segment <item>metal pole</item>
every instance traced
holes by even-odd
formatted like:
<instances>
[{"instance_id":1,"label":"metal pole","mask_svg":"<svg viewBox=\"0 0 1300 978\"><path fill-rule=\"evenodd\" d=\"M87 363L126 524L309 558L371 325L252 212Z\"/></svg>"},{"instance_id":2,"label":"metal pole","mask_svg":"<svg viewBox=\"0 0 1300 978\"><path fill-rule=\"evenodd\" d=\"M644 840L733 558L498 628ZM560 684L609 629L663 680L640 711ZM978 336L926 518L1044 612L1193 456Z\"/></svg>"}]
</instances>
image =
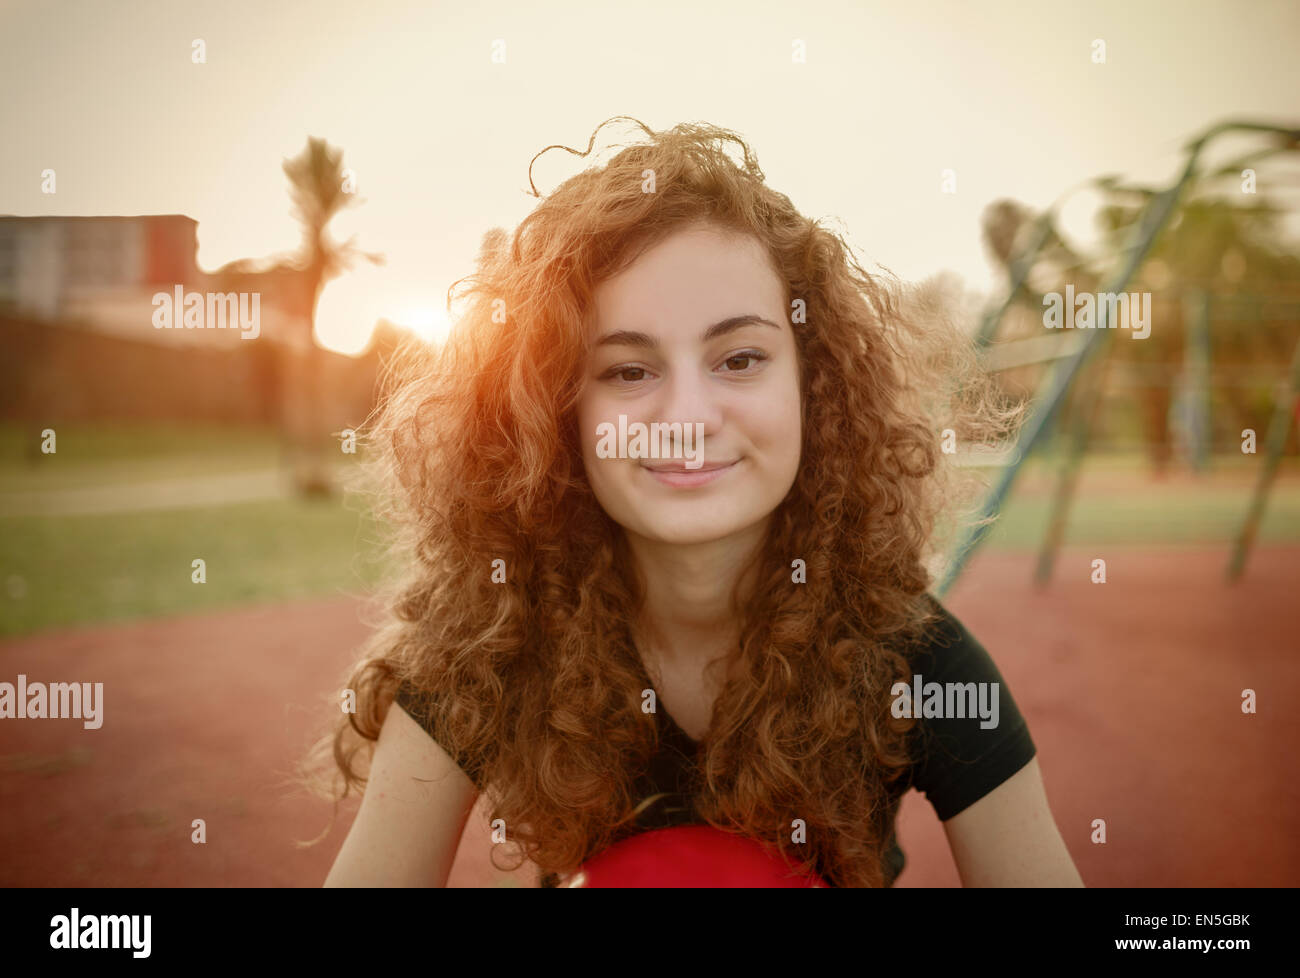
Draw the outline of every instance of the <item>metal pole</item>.
<instances>
[{"instance_id":1,"label":"metal pole","mask_svg":"<svg viewBox=\"0 0 1300 978\"><path fill-rule=\"evenodd\" d=\"M1052 212L1050 208L1038 218L1031 237L1023 251L1014 259L1009 268L1009 287L1002 302L986 314L975 337L976 346L982 349L991 343L1006 312L1019 293L1033 267L1035 258L1052 233Z\"/></svg>"},{"instance_id":2,"label":"metal pole","mask_svg":"<svg viewBox=\"0 0 1300 978\"><path fill-rule=\"evenodd\" d=\"M1210 296L1204 289L1194 289L1185 294L1183 304L1186 333L1181 396L1192 467L1195 472L1204 473L1208 467L1209 425L1210 320Z\"/></svg>"},{"instance_id":3,"label":"metal pole","mask_svg":"<svg viewBox=\"0 0 1300 978\"><path fill-rule=\"evenodd\" d=\"M1245 520L1238 534L1227 575L1229 581L1236 581L1241 576L1267 502L1267 497L1285 445L1300 388L1300 341L1294 351L1288 379L1280 383L1267 438L1267 452Z\"/></svg>"},{"instance_id":4,"label":"metal pole","mask_svg":"<svg viewBox=\"0 0 1300 978\"><path fill-rule=\"evenodd\" d=\"M1019 461L1003 470L1000 478L981 510L979 520L993 516L998 512L1024 462L1050 428L1067 390L1081 368L1098 346L1099 335L1107 328L1106 320L1107 308L1104 302L1097 311L1098 322L1079 351L1072 357L1057 362L1046 394L1039 408L1027 422L1018 439L1015 454ZM1196 156L1193 152L1178 183L1152 198L1130 235L1130 242L1124 249L1126 256L1118 273L1101 291L1111 293L1122 291L1152 246L1155 236L1168 220L1178 196L1190 178ZM966 532L958 544L936 591L936 596L942 598L960 573L970 556L986 536L991 524L977 521Z\"/></svg>"},{"instance_id":5,"label":"metal pole","mask_svg":"<svg viewBox=\"0 0 1300 978\"><path fill-rule=\"evenodd\" d=\"M1040 548L1035 575L1036 582L1041 586L1050 580L1056 556L1064 536L1064 531L1091 429L1101 402L1101 393L1104 388L1109 359L1103 359L1088 368L1086 379L1082 383L1063 451L1056 492L1053 497L1047 530Z\"/></svg>"}]
</instances>

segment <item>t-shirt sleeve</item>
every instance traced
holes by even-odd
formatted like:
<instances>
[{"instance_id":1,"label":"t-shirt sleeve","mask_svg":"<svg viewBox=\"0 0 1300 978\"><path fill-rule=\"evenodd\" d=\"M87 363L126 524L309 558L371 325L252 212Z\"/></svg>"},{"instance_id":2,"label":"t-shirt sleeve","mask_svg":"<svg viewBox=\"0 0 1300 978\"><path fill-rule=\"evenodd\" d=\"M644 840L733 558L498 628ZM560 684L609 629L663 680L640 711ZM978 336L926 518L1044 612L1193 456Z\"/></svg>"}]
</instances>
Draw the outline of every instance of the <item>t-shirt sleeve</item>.
<instances>
[{"instance_id":1,"label":"t-shirt sleeve","mask_svg":"<svg viewBox=\"0 0 1300 978\"><path fill-rule=\"evenodd\" d=\"M941 821L947 821L998 787L1032 760L1037 752L1026 723L991 656L955 616L930 596L942 620L931 624L930 641L911 656L914 692L919 686L921 697L913 706L920 720L915 731L912 785L924 793Z\"/></svg>"},{"instance_id":2,"label":"t-shirt sleeve","mask_svg":"<svg viewBox=\"0 0 1300 978\"><path fill-rule=\"evenodd\" d=\"M416 690L403 680L395 691L394 702L410 715L430 736L437 743L452 756L459 768L482 790L476 767L469 756L461 752L452 753L448 746L449 740L445 737L441 724L440 704L436 699L428 694Z\"/></svg>"}]
</instances>

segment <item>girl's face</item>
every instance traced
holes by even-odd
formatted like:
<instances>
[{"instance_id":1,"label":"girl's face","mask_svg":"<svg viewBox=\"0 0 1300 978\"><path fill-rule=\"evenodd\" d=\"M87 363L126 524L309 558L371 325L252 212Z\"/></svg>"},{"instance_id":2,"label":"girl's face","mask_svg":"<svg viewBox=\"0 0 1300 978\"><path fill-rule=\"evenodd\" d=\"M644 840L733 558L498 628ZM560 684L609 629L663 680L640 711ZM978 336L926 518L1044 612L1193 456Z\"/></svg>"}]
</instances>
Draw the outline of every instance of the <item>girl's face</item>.
<instances>
[{"instance_id":1,"label":"girl's face","mask_svg":"<svg viewBox=\"0 0 1300 978\"><path fill-rule=\"evenodd\" d=\"M691 544L718 540L753 528L767 519L793 486L801 455L801 401L796 347L783 284L756 240L701 225L678 231L642 254L632 265L595 288L595 333L578 405L578 424L586 473L601 507L630 534L661 543ZM631 458L620 452L621 430L631 451L640 426L652 435L658 457ZM670 436L672 452L663 452L662 430L655 425L681 424ZM661 470L675 466L676 475Z\"/></svg>"}]
</instances>

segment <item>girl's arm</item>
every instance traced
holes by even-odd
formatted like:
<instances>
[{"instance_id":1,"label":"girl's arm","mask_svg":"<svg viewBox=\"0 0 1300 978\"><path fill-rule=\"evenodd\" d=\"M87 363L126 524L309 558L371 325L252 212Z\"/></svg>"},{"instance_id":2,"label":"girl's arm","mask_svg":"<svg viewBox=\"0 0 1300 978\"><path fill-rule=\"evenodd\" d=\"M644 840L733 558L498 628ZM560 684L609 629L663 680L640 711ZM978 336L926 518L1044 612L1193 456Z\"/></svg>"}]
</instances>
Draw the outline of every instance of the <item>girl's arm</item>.
<instances>
[{"instance_id":1,"label":"girl's arm","mask_svg":"<svg viewBox=\"0 0 1300 978\"><path fill-rule=\"evenodd\" d=\"M368 780L360 808L324 885L331 886L444 887L467 819L478 795L472 782L444 750L396 703L387 714L375 747Z\"/></svg>"},{"instance_id":2,"label":"girl's arm","mask_svg":"<svg viewBox=\"0 0 1300 978\"><path fill-rule=\"evenodd\" d=\"M1080 887L1084 885L1053 819L1044 790L1038 762L1036 758L994 790L943 824L963 885L967 887Z\"/></svg>"}]
</instances>

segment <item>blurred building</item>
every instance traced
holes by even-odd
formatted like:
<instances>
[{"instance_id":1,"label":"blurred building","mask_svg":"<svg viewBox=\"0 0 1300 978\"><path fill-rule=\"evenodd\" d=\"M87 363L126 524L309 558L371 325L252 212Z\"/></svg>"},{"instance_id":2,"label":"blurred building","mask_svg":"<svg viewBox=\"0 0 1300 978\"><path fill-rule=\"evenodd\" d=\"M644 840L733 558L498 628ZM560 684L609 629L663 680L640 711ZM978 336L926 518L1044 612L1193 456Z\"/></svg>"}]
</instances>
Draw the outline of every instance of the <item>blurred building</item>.
<instances>
[{"instance_id":1,"label":"blurred building","mask_svg":"<svg viewBox=\"0 0 1300 978\"><path fill-rule=\"evenodd\" d=\"M239 338L234 331L214 329L157 329L153 327L154 297L158 292L172 293L176 285L193 292L226 292L230 287L224 269L209 275L197 265L197 221L182 214L121 217L26 217L0 216L0 313L153 343L223 345ZM260 292L259 310L262 334L272 341L303 346L310 328L292 270L280 267L262 274L243 272L240 289Z\"/></svg>"},{"instance_id":2,"label":"blurred building","mask_svg":"<svg viewBox=\"0 0 1300 978\"><path fill-rule=\"evenodd\" d=\"M160 419L275 424L288 432L331 431L361 421L372 408L380 353L397 342L393 331L378 331L369 351L357 358L320 349L311 342L312 282L291 259L239 260L208 274L197 265L198 223L190 217L170 214L126 217L0 216L0 340L7 352L0 365L0 417L43 425L58 420L113 419ZM155 328L155 294L173 295L178 287L185 293L257 293L259 328L255 339L236 328Z\"/></svg>"}]
</instances>

